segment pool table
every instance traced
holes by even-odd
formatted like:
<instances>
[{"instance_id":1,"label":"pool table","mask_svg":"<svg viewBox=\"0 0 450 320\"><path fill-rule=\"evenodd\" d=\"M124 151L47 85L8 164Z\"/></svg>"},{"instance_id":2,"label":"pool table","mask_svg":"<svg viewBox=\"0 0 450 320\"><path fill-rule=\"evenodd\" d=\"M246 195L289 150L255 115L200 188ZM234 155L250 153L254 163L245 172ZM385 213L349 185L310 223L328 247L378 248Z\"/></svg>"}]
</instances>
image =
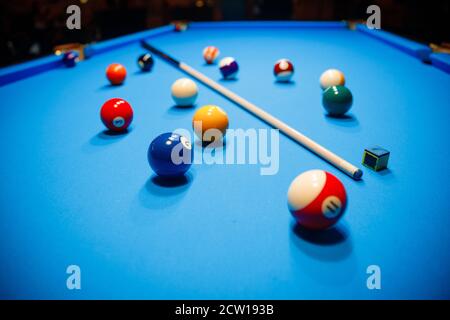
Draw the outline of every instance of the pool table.
<instances>
[{"instance_id":1,"label":"pool table","mask_svg":"<svg viewBox=\"0 0 450 320\"><path fill-rule=\"evenodd\" d=\"M426 46L381 30L369 30L362 24L350 29L345 22L281 22L239 22L191 23L185 32L175 32L173 26L166 26L90 45L85 50L87 58L71 69L63 66L60 56L51 56L0 70L0 86L2 130L0 168L0 298L9 299L450 299L450 165L450 89L449 58L434 53ZM140 43L143 39L201 72L295 128L363 170L365 175L357 182L284 135L279 135L279 162L276 174L262 176L260 164L194 164L182 183L169 183L156 177L147 163L147 148L158 134L182 128L192 132L191 119L196 109L207 104L218 105L227 112L231 129L270 129L267 124L216 92L198 82L199 95L194 108L175 107L170 92L171 83L186 74L156 56L153 71L146 73L139 70L136 58L145 52ZM310 169L322 169L338 177L345 186L348 197L347 211L335 227L322 232L309 232L297 226L287 207L287 191L292 179ZM322 107L319 77L328 67L343 70L354 98L353 106L345 118L328 117ZM113 135L106 131L99 117L100 106L113 96L128 100L134 109L134 121L126 134ZM202 49L209 45L219 46L221 57L234 56L241 67L235 81L222 80L217 65L207 65L202 58ZM388 169L376 173L361 165L364 149L378 144L391 152ZM272 66L279 58L288 58L294 63L295 73L291 83L275 83ZM122 63L129 72L122 86L110 86L105 76L105 68L112 62ZM80 266L81 289L69 290L66 284L70 265ZM381 288L370 290L367 283L372 265L380 267ZM202 146L195 148L194 157L202 157ZM229 152L226 144L220 152Z\"/></svg>"}]
</instances>

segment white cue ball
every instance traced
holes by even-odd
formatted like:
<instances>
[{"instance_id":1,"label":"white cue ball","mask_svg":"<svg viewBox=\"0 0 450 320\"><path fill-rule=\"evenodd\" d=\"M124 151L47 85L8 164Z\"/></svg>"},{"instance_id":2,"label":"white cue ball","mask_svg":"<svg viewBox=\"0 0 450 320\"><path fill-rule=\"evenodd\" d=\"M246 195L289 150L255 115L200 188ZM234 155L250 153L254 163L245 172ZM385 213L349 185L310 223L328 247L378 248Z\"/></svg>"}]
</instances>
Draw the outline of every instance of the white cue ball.
<instances>
[{"instance_id":1,"label":"white cue ball","mask_svg":"<svg viewBox=\"0 0 450 320\"><path fill-rule=\"evenodd\" d=\"M340 70L334 69L329 69L322 73L322 74L320 78L320 85L323 90L327 89L328 87L340 85L345 85L345 79L344 75Z\"/></svg>"},{"instance_id":2,"label":"white cue ball","mask_svg":"<svg viewBox=\"0 0 450 320\"><path fill-rule=\"evenodd\" d=\"M193 80L186 78L180 78L173 83L171 90L172 97L175 102L177 106L192 106L195 102L198 95L198 88L196 84Z\"/></svg>"}]
</instances>

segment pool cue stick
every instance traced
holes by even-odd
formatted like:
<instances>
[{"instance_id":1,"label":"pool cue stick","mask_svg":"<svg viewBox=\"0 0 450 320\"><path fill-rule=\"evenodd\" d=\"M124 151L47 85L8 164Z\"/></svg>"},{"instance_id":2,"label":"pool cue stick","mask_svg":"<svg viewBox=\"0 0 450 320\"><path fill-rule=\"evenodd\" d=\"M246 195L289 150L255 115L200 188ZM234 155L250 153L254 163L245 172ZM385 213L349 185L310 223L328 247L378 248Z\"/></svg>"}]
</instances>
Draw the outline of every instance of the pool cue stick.
<instances>
[{"instance_id":1,"label":"pool cue stick","mask_svg":"<svg viewBox=\"0 0 450 320\"><path fill-rule=\"evenodd\" d=\"M291 139L297 142L306 148L356 180L361 179L363 171L327 149L275 117L243 98L186 64L177 60L142 40L141 43L142 47L148 50L154 54L162 58L168 62L222 95L275 128L278 129Z\"/></svg>"}]
</instances>

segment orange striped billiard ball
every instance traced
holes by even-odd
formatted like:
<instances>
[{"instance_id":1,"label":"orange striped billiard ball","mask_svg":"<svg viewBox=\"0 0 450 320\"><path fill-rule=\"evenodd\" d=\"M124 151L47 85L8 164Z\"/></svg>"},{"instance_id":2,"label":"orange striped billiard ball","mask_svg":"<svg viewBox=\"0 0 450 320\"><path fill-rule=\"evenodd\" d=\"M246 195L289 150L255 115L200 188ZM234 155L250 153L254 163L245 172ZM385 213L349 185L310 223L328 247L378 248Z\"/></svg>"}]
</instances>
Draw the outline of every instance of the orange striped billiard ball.
<instances>
[{"instance_id":1,"label":"orange striped billiard ball","mask_svg":"<svg viewBox=\"0 0 450 320\"><path fill-rule=\"evenodd\" d=\"M218 48L213 46L207 46L209 47L205 47L203 51L203 56L207 64L213 64L217 58L219 56L220 52Z\"/></svg>"}]
</instances>

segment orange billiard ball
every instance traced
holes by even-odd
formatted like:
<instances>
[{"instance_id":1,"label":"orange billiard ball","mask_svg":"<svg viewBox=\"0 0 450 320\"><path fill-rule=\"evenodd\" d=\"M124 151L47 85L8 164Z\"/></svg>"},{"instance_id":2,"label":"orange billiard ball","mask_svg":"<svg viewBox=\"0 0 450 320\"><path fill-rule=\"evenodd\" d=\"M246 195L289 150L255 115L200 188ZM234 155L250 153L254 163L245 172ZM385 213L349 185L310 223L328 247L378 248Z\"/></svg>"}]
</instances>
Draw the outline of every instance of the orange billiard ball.
<instances>
[{"instance_id":1,"label":"orange billiard ball","mask_svg":"<svg viewBox=\"0 0 450 320\"><path fill-rule=\"evenodd\" d=\"M210 142L220 140L224 137L229 124L227 113L219 107L214 105L206 105L201 108L197 110L193 117L193 128L196 135L200 139L204 142Z\"/></svg>"},{"instance_id":2,"label":"orange billiard ball","mask_svg":"<svg viewBox=\"0 0 450 320\"><path fill-rule=\"evenodd\" d=\"M112 85L119 85L123 83L126 77L127 73L126 69L123 65L116 63L114 63L109 65L106 71L106 75L108 79Z\"/></svg>"},{"instance_id":3,"label":"orange billiard ball","mask_svg":"<svg viewBox=\"0 0 450 320\"><path fill-rule=\"evenodd\" d=\"M133 116L133 110L130 104L126 101L122 99L118 98L114 98L105 102L101 109L100 114L101 119L104 124L109 130L117 132L122 132L126 130L132 122Z\"/></svg>"}]
</instances>

